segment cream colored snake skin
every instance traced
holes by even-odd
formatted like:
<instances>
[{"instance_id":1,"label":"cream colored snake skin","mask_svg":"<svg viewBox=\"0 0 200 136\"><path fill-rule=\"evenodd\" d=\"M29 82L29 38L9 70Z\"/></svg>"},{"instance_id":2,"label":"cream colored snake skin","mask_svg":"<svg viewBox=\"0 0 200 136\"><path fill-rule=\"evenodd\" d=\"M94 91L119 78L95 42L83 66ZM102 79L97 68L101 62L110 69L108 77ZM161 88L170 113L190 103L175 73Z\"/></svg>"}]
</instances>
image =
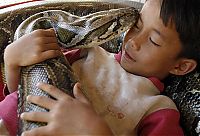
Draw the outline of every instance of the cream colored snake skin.
<instances>
[{"instance_id":1,"label":"cream colored snake skin","mask_svg":"<svg viewBox=\"0 0 200 136\"><path fill-rule=\"evenodd\" d=\"M14 40L16 40L22 36L31 32L37 29L45 29L52 28L55 30L58 42L62 48L68 49L69 48L89 48L93 46L97 46L102 44L110 40L119 36L124 32L133 26L137 22L139 15L138 10L132 7L127 8L123 8L113 9L107 11L103 11L97 12L81 17L77 16L61 10L50 10L38 13L28 18L20 24L16 31ZM31 66L23 67L21 73L21 79L19 87L19 96L18 113L20 114L26 111L47 111L47 110L38 106L26 102L26 97L30 94L50 97L50 96L36 87L37 82L43 82L51 84L71 95L72 95L72 89L74 84L77 80L69 64L63 56L53 59L47 60L43 62ZM19 131L19 135L24 131L46 124L37 122L29 122L20 120Z\"/></svg>"}]
</instances>

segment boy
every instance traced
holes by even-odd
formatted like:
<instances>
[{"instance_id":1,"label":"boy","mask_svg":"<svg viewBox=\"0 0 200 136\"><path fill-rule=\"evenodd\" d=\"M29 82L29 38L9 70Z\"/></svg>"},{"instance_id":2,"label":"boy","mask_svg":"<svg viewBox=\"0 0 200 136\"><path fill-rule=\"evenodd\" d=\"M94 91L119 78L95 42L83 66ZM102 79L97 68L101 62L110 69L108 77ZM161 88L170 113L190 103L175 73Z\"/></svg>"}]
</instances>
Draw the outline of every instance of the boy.
<instances>
[{"instance_id":1,"label":"boy","mask_svg":"<svg viewBox=\"0 0 200 136\"><path fill-rule=\"evenodd\" d=\"M75 86L75 99L63 94L57 89L49 85L39 83L38 87L54 96L58 100L53 100L49 98L30 96L28 100L32 102L40 105L50 110L48 113L25 113L21 115L23 119L47 122L47 126L32 130L24 134L56 135L77 134L108 134L112 133L117 134L150 135L184 135L179 125L179 114L173 102L168 98L159 94L163 89L163 85L160 81L170 74L180 75L184 75L194 70L199 62L199 57L198 55L199 49L198 45L199 41L200 23L198 18L199 8L195 6L199 4L197 0L190 1L188 0L148 0L145 4L141 12L141 16L136 29L130 29L125 36L121 52L114 57L110 54L106 52L99 47L89 49L87 55L80 50L69 52L66 55L72 64L73 68L81 80L82 85L87 86L87 92L85 92L91 103L91 105L79 92L78 86ZM20 66L29 65L53 57L60 55L58 45L57 47L54 33L50 30L39 30L8 46L5 53L5 60L7 67L8 80L11 84L7 86L15 90L18 82L18 79ZM89 58L95 56L97 61L109 59L103 62L109 62L115 66L111 71L107 66L109 70L103 69ZM90 70L96 69L103 73L103 78L99 78L100 74L94 78L87 76L87 66L93 66ZM33 46L21 52L10 53L21 47L27 45L31 36ZM84 55L84 59L76 60L70 60L70 55L78 57ZM116 80L112 81L112 76L105 79L106 75L117 75ZM29 53L29 57L22 62L25 52ZM51 46L49 50L44 47L48 42ZM43 37L41 42L41 39L34 43L34 39L38 39L39 37ZM93 80L101 82L100 86L94 82L92 83ZM65 111L67 106L74 108ZM145 86L141 83L139 81L145 82ZM120 90L118 90L118 86L123 88ZM101 108L102 103L106 106ZM19 60L14 60L17 56ZM137 85L134 88L132 84ZM112 105L106 105L107 102ZM114 74L111 72L115 69ZM194 18L187 19L192 16ZM59 118L62 116L67 118ZM33 47L36 47L36 52ZM193 25L196 26L194 30ZM100 57L104 58L98 60ZM92 109L95 108L96 112ZM101 100L103 101L100 105ZM90 124L92 118L92 123Z\"/></svg>"}]
</instances>

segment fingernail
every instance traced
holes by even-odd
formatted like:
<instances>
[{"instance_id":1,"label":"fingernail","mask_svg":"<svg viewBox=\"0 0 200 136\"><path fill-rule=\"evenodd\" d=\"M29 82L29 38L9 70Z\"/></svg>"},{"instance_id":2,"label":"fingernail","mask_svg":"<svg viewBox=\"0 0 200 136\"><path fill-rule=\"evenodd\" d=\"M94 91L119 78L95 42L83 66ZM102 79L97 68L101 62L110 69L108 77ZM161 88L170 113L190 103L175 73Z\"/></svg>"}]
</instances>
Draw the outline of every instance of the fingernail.
<instances>
[{"instance_id":1,"label":"fingernail","mask_svg":"<svg viewBox=\"0 0 200 136\"><path fill-rule=\"evenodd\" d=\"M20 135L22 136L26 136L26 133L24 132Z\"/></svg>"},{"instance_id":2,"label":"fingernail","mask_svg":"<svg viewBox=\"0 0 200 136\"><path fill-rule=\"evenodd\" d=\"M77 83L77 87L80 89L82 89L81 86L81 84L79 83Z\"/></svg>"},{"instance_id":3,"label":"fingernail","mask_svg":"<svg viewBox=\"0 0 200 136\"><path fill-rule=\"evenodd\" d=\"M22 118L23 120L24 114L25 113L21 113L20 118Z\"/></svg>"},{"instance_id":4,"label":"fingernail","mask_svg":"<svg viewBox=\"0 0 200 136\"><path fill-rule=\"evenodd\" d=\"M38 82L36 85L37 87L41 85L41 82Z\"/></svg>"},{"instance_id":5,"label":"fingernail","mask_svg":"<svg viewBox=\"0 0 200 136\"><path fill-rule=\"evenodd\" d=\"M26 98L26 99L29 103L31 97L29 94Z\"/></svg>"}]
</instances>

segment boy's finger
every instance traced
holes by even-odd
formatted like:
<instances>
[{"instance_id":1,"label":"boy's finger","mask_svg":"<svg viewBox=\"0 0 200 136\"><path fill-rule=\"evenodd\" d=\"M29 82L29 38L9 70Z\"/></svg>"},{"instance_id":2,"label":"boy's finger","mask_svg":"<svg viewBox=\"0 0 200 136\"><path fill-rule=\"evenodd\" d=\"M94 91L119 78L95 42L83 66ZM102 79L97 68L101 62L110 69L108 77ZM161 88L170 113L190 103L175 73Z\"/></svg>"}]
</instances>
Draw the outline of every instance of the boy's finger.
<instances>
[{"instance_id":1,"label":"boy's finger","mask_svg":"<svg viewBox=\"0 0 200 136\"><path fill-rule=\"evenodd\" d=\"M62 99L64 97L70 97L68 98L72 99L71 96L68 95L57 88L55 86L40 82L40 83L37 84L37 87L48 93L50 95L56 99Z\"/></svg>"},{"instance_id":2,"label":"boy's finger","mask_svg":"<svg viewBox=\"0 0 200 136\"><path fill-rule=\"evenodd\" d=\"M21 119L31 121L44 122L48 122L50 117L49 118L49 113L47 112L25 112L20 115Z\"/></svg>"},{"instance_id":3,"label":"boy's finger","mask_svg":"<svg viewBox=\"0 0 200 136\"><path fill-rule=\"evenodd\" d=\"M55 31L52 29L37 29L32 32L31 33L31 34L40 36L41 37L56 37Z\"/></svg>"},{"instance_id":4,"label":"boy's finger","mask_svg":"<svg viewBox=\"0 0 200 136\"><path fill-rule=\"evenodd\" d=\"M54 36L48 36L47 38L45 34L45 37L41 37L42 39L42 43L46 44L53 43L58 43L57 38Z\"/></svg>"},{"instance_id":5,"label":"boy's finger","mask_svg":"<svg viewBox=\"0 0 200 136\"><path fill-rule=\"evenodd\" d=\"M53 109L51 108L55 105L56 101L51 98L49 98L45 96L36 96L30 95L27 97L27 101L28 101L42 107L48 109Z\"/></svg>"},{"instance_id":6,"label":"boy's finger","mask_svg":"<svg viewBox=\"0 0 200 136\"><path fill-rule=\"evenodd\" d=\"M44 31L48 33L44 33L47 35L45 36L49 36L52 37L50 36L56 37L56 34L53 28L49 28L51 29L45 29Z\"/></svg>"},{"instance_id":7,"label":"boy's finger","mask_svg":"<svg viewBox=\"0 0 200 136\"><path fill-rule=\"evenodd\" d=\"M73 91L75 98L81 101L81 102L89 104L90 103L83 93L81 89L81 84L80 83L76 83L74 87Z\"/></svg>"},{"instance_id":8,"label":"boy's finger","mask_svg":"<svg viewBox=\"0 0 200 136\"><path fill-rule=\"evenodd\" d=\"M21 136L45 136L49 135L49 133L48 126L42 126L44 127L40 127L32 129L28 131L23 132Z\"/></svg>"},{"instance_id":9,"label":"boy's finger","mask_svg":"<svg viewBox=\"0 0 200 136\"><path fill-rule=\"evenodd\" d=\"M40 60L43 61L48 59L55 58L59 56L62 56L64 54L59 50L49 50L42 52L40 55Z\"/></svg>"},{"instance_id":10,"label":"boy's finger","mask_svg":"<svg viewBox=\"0 0 200 136\"><path fill-rule=\"evenodd\" d=\"M50 44L46 44L45 43L44 48L45 46L44 51L51 50L61 50L60 45L59 47L58 43L48 43Z\"/></svg>"}]
</instances>

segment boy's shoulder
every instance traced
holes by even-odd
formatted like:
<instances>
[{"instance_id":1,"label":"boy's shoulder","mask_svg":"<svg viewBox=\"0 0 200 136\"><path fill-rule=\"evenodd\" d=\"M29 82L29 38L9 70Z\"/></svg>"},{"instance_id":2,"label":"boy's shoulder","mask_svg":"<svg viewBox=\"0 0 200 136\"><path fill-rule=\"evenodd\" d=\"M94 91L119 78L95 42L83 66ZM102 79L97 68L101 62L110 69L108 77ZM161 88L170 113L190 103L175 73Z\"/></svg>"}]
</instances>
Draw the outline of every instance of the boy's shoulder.
<instances>
[{"instance_id":1,"label":"boy's shoulder","mask_svg":"<svg viewBox=\"0 0 200 136\"><path fill-rule=\"evenodd\" d=\"M149 109L146 115L148 115L154 112L164 109L172 109L178 111L176 106L174 102L172 101L174 100L172 100L168 97L164 95L158 95L153 97L157 97L157 102L152 105Z\"/></svg>"}]
</instances>

